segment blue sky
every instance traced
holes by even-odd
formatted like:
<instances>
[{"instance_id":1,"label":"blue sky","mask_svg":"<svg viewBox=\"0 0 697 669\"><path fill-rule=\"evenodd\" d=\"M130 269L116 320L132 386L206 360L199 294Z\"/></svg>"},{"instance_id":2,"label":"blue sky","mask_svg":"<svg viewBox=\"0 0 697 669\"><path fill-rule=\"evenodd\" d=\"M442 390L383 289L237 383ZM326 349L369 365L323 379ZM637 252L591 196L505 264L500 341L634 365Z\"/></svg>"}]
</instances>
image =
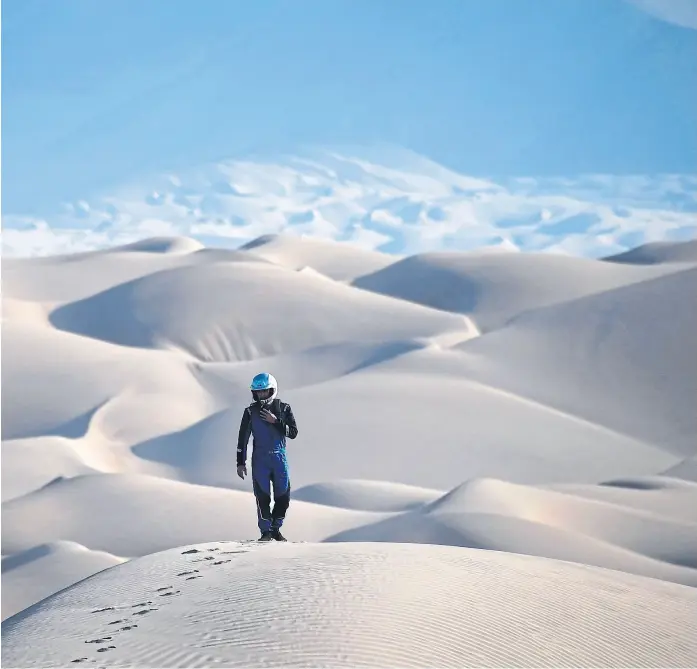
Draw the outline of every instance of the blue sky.
<instances>
[{"instance_id":1,"label":"blue sky","mask_svg":"<svg viewBox=\"0 0 697 669\"><path fill-rule=\"evenodd\" d=\"M289 150L295 145L386 142L405 146L459 171L476 176L600 173L697 172L697 30L660 20L625 0L262 0L2 0L2 164L3 212L32 214L153 171L175 169L258 150Z\"/></svg>"}]
</instances>

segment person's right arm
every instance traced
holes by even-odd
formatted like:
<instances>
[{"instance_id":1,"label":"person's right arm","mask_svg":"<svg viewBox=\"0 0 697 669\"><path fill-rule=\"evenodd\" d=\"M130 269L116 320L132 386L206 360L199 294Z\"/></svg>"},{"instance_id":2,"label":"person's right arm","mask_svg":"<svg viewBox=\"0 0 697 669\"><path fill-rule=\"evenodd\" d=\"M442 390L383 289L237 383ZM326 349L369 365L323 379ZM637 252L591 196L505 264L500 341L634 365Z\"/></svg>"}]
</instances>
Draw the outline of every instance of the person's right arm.
<instances>
[{"instance_id":1,"label":"person's right arm","mask_svg":"<svg viewBox=\"0 0 697 669\"><path fill-rule=\"evenodd\" d=\"M240 425L238 437L237 452L237 472L241 479L246 475L246 458L248 442L251 432L251 416L249 407L246 407L243 414Z\"/></svg>"}]
</instances>

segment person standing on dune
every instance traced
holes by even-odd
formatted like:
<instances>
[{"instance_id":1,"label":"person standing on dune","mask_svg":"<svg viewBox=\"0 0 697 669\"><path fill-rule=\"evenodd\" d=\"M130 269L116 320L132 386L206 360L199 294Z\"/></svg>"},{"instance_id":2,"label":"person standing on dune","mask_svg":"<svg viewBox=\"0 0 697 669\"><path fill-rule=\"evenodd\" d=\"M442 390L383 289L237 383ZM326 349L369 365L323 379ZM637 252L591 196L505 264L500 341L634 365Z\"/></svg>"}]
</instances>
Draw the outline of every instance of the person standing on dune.
<instances>
[{"instance_id":1,"label":"person standing on dune","mask_svg":"<svg viewBox=\"0 0 697 669\"><path fill-rule=\"evenodd\" d=\"M290 480L286 452L286 438L295 439L298 433L297 424L290 405L277 398L277 380L269 373L260 373L254 377L250 385L253 401L244 411L240 424L237 451L237 474L243 479L247 475L246 460L249 437L253 435L252 466L252 481L257 508L258 526L261 532L260 541L287 541L280 532L290 501ZM272 483L274 503L273 512L270 507Z\"/></svg>"}]
</instances>

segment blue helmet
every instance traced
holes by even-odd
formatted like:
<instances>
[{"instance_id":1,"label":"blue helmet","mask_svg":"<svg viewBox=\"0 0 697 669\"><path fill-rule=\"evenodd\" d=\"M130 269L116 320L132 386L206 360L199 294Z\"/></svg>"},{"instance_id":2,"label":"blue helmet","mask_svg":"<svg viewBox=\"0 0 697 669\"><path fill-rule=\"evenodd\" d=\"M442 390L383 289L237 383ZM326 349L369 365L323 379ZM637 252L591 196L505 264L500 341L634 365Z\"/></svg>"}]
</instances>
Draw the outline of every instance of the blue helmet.
<instances>
[{"instance_id":1,"label":"blue helmet","mask_svg":"<svg viewBox=\"0 0 697 669\"><path fill-rule=\"evenodd\" d=\"M250 387L254 400L264 403L270 403L275 399L277 392L277 381L273 375L264 372L256 375L251 382Z\"/></svg>"}]
</instances>

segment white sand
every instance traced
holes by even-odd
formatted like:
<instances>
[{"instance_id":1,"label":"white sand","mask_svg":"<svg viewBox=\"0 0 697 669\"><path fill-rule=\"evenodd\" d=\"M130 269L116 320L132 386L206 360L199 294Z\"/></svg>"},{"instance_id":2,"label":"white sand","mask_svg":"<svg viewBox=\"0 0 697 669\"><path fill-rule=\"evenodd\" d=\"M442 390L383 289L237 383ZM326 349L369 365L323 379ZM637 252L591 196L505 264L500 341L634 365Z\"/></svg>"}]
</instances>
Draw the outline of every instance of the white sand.
<instances>
[{"instance_id":1,"label":"white sand","mask_svg":"<svg viewBox=\"0 0 697 669\"><path fill-rule=\"evenodd\" d=\"M54 593L102 570L123 563L125 559L100 551L91 551L77 543L68 541L58 541L52 543L39 545L27 550L2 559L2 615L4 619L20 611Z\"/></svg>"},{"instance_id":2,"label":"white sand","mask_svg":"<svg viewBox=\"0 0 697 669\"><path fill-rule=\"evenodd\" d=\"M585 566L496 552L437 546L366 544L249 545L213 542L169 550L113 568L36 605L3 626L3 663L8 666L40 667L93 665L116 667L358 667L587 667L688 667L697 662L697 589Z\"/></svg>"},{"instance_id":3,"label":"white sand","mask_svg":"<svg viewBox=\"0 0 697 669\"><path fill-rule=\"evenodd\" d=\"M85 656L112 666L210 666L216 658L230 666L466 666L674 666L696 664L694 637L697 536L695 293L697 265L690 257L690 243L652 249L651 257L597 260L507 253L426 255L402 260L327 242L274 236L237 251L209 250L185 238L147 240L133 246L71 256L3 262L2 473L3 618L103 568L129 560L3 624L3 663L50 667ZM184 590L102 655L84 641L108 634L101 616L83 613L99 606L128 606L155 596L151 592L180 561L182 545L254 539L258 534L251 483L234 474L237 431L252 375L265 369L275 374L298 419L299 437L288 444L293 496L284 533L295 543L237 555ZM263 627L275 599L281 613ZM340 615L352 625L333 637ZM240 628L245 616L260 623Z\"/></svg>"},{"instance_id":4,"label":"white sand","mask_svg":"<svg viewBox=\"0 0 697 669\"><path fill-rule=\"evenodd\" d=\"M689 263L697 263L697 240L682 242L651 242L622 253L609 256L604 260L611 262L634 264L640 264Z\"/></svg>"},{"instance_id":5,"label":"white sand","mask_svg":"<svg viewBox=\"0 0 697 669\"><path fill-rule=\"evenodd\" d=\"M518 315L532 309L562 302L644 280L651 277L675 271L675 267L658 264L649 267L597 261L587 258L538 253L475 252L471 253L444 252L419 254L412 256L354 280L352 285L445 310L470 315L481 331L489 331L500 327Z\"/></svg>"},{"instance_id":6,"label":"white sand","mask_svg":"<svg viewBox=\"0 0 697 669\"><path fill-rule=\"evenodd\" d=\"M376 271L391 265L395 260L395 256L361 248L350 244L336 244L335 242L308 237L302 238L273 234L262 236L241 247L260 257L290 269L301 270L309 267L321 274L338 281L349 281L370 271Z\"/></svg>"}]
</instances>

